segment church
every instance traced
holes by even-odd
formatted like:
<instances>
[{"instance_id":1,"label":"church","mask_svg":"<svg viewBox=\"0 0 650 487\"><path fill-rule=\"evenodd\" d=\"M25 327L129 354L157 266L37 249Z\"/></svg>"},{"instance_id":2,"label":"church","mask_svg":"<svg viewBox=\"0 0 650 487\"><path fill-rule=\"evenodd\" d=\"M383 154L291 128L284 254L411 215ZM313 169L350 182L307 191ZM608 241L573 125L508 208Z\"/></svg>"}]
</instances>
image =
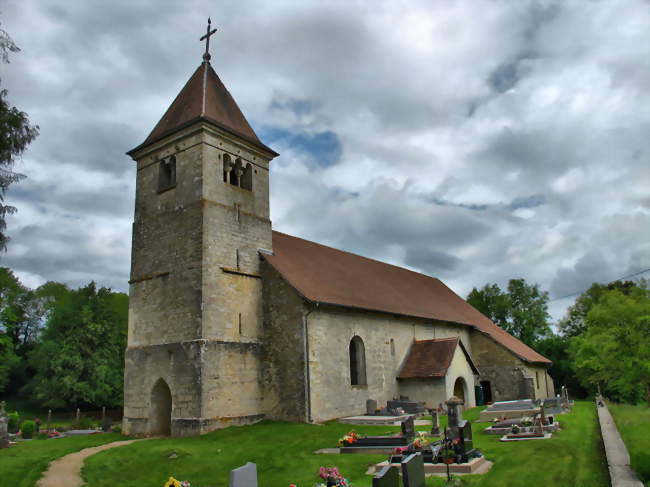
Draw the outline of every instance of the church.
<instances>
[{"instance_id":1,"label":"church","mask_svg":"<svg viewBox=\"0 0 650 487\"><path fill-rule=\"evenodd\" d=\"M264 419L316 422L365 413L368 398L381 405L400 395L434 408L454 394L465 400L466 407L475 406L477 389L487 401L554 396L553 382L547 371L550 361L491 322L438 279L273 230L270 219L269 166L278 154L260 140L210 64L208 44L202 61L145 141L127 153L138 164L132 243L128 337L125 359L123 432L130 435L194 435L229 426L252 423Z\"/></svg>"}]
</instances>

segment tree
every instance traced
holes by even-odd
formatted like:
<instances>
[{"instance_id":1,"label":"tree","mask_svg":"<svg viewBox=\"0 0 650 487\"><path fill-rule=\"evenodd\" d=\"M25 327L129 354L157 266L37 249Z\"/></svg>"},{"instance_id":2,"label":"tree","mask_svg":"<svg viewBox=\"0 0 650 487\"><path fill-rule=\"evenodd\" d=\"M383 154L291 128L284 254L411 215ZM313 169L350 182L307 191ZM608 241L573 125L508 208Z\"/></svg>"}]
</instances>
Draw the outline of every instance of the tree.
<instances>
[{"instance_id":1,"label":"tree","mask_svg":"<svg viewBox=\"0 0 650 487\"><path fill-rule=\"evenodd\" d=\"M5 389L10 378L12 371L20 359L15 354L11 341L5 333L0 333L0 393L5 393Z\"/></svg>"},{"instance_id":2,"label":"tree","mask_svg":"<svg viewBox=\"0 0 650 487\"><path fill-rule=\"evenodd\" d=\"M48 305L50 309L42 339L30 356L30 362L35 371L35 375L28 388L31 397L45 406L54 407L87 405L100 406L118 406L122 404L124 350L126 345L128 296L122 293L115 293L106 288L97 289L93 282L85 287L75 290L57 288L57 298Z\"/></svg>"},{"instance_id":3,"label":"tree","mask_svg":"<svg viewBox=\"0 0 650 487\"><path fill-rule=\"evenodd\" d=\"M23 153L26 148L38 134L39 126L31 126L27 114L10 105L6 98L8 90L0 89L0 248L5 250L8 239L4 231L6 227L5 216L15 212L17 208L4 204L4 196L6 191L11 184L24 178L26 176L13 172L15 158ZM0 55L2 62L9 63L9 52L19 52L18 48L8 34L0 28Z\"/></svg>"},{"instance_id":4,"label":"tree","mask_svg":"<svg viewBox=\"0 0 650 487\"><path fill-rule=\"evenodd\" d=\"M508 315L510 304L509 298L507 294L502 292L497 284L487 284L479 291L474 287L467 298L467 302L469 303L496 324L505 329L508 325Z\"/></svg>"},{"instance_id":5,"label":"tree","mask_svg":"<svg viewBox=\"0 0 650 487\"><path fill-rule=\"evenodd\" d=\"M594 391L599 384L602 392L613 399L628 402L637 403L644 400L650 403L650 290L635 286L629 288L624 292L616 288L606 290L585 317L585 330L579 335L572 338L570 349L574 364L574 368L582 384Z\"/></svg>"},{"instance_id":6,"label":"tree","mask_svg":"<svg viewBox=\"0 0 650 487\"><path fill-rule=\"evenodd\" d=\"M562 385L566 386L572 396L584 398L588 396L588 390L584 388L575 373L573 366L573 361L570 352L570 338L562 335L551 334L537 342L535 350L553 362L547 371L557 385L556 390Z\"/></svg>"},{"instance_id":7,"label":"tree","mask_svg":"<svg viewBox=\"0 0 650 487\"><path fill-rule=\"evenodd\" d=\"M487 284L480 290L473 288L466 301L502 328L528 345L533 346L542 338L550 335L551 331L548 321L550 317L548 313L548 293L540 290L537 284L531 285L526 283L524 279L513 279L509 281L507 292L503 292L497 284Z\"/></svg>"},{"instance_id":8,"label":"tree","mask_svg":"<svg viewBox=\"0 0 650 487\"><path fill-rule=\"evenodd\" d=\"M635 288L647 288L646 282L642 279L639 283L632 281L615 281L606 285L597 283L593 283L588 290L579 295L574 304L569 307L567 314L558 324L558 327L563 334L570 337L579 335L585 331L586 327L586 316L595 305L598 304L602 296L609 290L617 289L624 294L628 294Z\"/></svg>"}]
</instances>

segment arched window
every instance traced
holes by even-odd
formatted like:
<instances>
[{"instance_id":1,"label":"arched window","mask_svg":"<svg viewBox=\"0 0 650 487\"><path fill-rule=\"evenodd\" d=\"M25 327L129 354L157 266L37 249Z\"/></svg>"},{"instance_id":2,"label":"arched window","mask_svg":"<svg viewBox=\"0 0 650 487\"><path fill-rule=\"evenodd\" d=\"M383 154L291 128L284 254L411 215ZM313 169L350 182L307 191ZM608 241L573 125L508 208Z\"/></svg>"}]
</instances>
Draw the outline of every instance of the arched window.
<instances>
[{"instance_id":1,"label":"arched window","mask_svg":"<svg viewBox=\"0 0 650 487\"><path fill-rule=\"evenodd\" d=\"M158 192L164 191L173 187L176 185L176 160L175 156L171 156L168 160L161 160L159 164L158 185Z\"/></svg>"},{"instance_id":2,"label":"arched window","mask_svg":"<svg viewBox=\"0 0 650 487\"><path fill-rule=\"evenodd\" d=\"M366 374L365 348L362 339L358 336L354 336L350 342L349 347L350 371L351 385L367 385Z\"/></svg>"},{"instance_id":3,"label":"arched window","mask_svg":"<svg viewBox=\"0 0 650 487\"><path fill-rule=\"evenodd\" d=\"M253 168L251 163L247 163L244 170L243 175L241 179L241 188L247 190L252 191L253 187Z\"/></svg>"},{"instance_id":4,"label":"arched window","mask_svg":"<svg viewBox=\"0 0 650 487\"><path fill-rule=\"evenodd\" d=\"M231 160L230 155L224 153L223 158L223 181L227 183L229 182L229 174L233 164Z\"/></svg>"},{"instance_id":5,"label":"arched window","mask_svg":"<svg viewBox=\"0 0 650 487\"><path fill-rule=\"evenodd\" d=\"M231 169L229 177L230 177L230 184L237 186L241 186L241 177L243 172L241 159L237 159Z\"/></svg>"}]
</instances>

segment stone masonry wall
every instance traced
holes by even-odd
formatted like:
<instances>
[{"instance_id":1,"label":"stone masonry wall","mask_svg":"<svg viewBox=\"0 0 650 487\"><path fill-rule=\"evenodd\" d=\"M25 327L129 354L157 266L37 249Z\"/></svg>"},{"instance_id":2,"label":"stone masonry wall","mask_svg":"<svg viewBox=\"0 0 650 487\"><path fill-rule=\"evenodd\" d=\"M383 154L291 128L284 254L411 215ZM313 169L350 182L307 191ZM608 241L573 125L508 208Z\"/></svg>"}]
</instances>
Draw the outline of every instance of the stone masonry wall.
<instances>
[{"instance_id":1,"label":"stone masonry wall","mask_svg":"<svg viewBox=\"0 0 650 487\"><path fill-rule=\"evenodd\" d=\"M134 222L129 319L129 335L125 367L125 430L140 434L146 433L153 385L162 375L172 394L172 435L201 433L231 424L242 424L260 420L263 414L262 374L260 337L262 332L262 289L257 248L271 249L268 192L268 155L242 139L200 122L136 153L138 173ZM253 189L249 191L223 182L223 155L227 153L253 165ZM174 155L176 159L176 185L170 189L158 191L159 160ZM188 347L193 350L184 366L168 359Z\"/></svg>"},{"instance_id":2,"label":"stone masonry wall","mask_svg":"<svg viewBox=\"0 0 650 487\"><path fill-rule=\"evenodd\" d=\"M481 381L490 381L493 401L500 401L530 398L548 397L546 381L543 377L547 374L545 366L532 364L523 361L506 348L479 331L474 330L471 335L473 355L472 355L481 374ZM532 390L526 383L526 379L533 378L534 382L536 370L539 374L540 380L539 386ZM549 388L548 392L552 392L552 380Z\"/></svg>"},{"instance_id":3,"label":"stone masonry wall","mask_svg":"<svg viewBox=\"0 0 650 487\"><path fill-rule=\"evenodd\" d=\"M263 261L262 270L264 289L264 363L265 411L267 417L278 420L309 422L306 401L305 360L305 339L303 323L303 316L309 319L307 306L294 288L289 285L271 265Z\"/></svg>"},{"instance_id":4,"label":"stone masonry wall","mask_svg":"<svg viewBox=\"0 0 650 487\"><path fill-rule=\"evenodd\" d=\"M379 313L332 307L322 307L309 315L307 329L309 347L310 399L313 421L323 421L340 417L365 413L366 399L375 399L380 406L401 393L396 378L413 341L418 340L459 336L464 343L469 343L469 330L465 328ZM367 385L351 385L349 363L349 342L356 334L363 340L365 348Z\"/></svg>"}]
</instances>

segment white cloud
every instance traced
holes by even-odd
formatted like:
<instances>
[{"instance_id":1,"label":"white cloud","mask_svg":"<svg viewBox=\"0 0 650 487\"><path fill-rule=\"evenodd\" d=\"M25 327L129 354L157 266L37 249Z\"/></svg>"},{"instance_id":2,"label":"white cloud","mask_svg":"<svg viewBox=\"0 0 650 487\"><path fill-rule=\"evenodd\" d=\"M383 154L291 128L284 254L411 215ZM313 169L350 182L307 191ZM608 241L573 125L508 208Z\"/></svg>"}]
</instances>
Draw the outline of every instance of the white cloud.
<instances>
[{"instance_id":1,"label":"white cloud","mask_svg":"<svg viewBox=\"0 0 650 487\"><path fill-rule=\"evenodd\" d=\"M29 178L9 189L8 200L20 209L8 222L13 239L3 260L31 284L41 279L63 280L78 285L91 279L126 290L134 184L134 165L124 153L144 139L201 59L200 37L209 13L219 30L212 43L213 65L260 136L275 134L273 146L282 155L272 163L272 218L277 229L440 276L462 296L475 286L522 277L558 295L583 290L593 279L605 281L650 266L650 198L646 192L650 176L650 113L644 107L650 90L649 5L641 0L603 2L525 1L510 3L469 0L454 2L365 3L241 2L218 6L202 0L181 3L85 2L9 2L5 5L0 20L22 49L1 72L11 100L41 126L41 133L16 168ZM324 164L313 141L328 132L340 143L340 159L334 164ZM553 313L558 317L564 304L554 303Z\"/></svg>"}]
</instances>

